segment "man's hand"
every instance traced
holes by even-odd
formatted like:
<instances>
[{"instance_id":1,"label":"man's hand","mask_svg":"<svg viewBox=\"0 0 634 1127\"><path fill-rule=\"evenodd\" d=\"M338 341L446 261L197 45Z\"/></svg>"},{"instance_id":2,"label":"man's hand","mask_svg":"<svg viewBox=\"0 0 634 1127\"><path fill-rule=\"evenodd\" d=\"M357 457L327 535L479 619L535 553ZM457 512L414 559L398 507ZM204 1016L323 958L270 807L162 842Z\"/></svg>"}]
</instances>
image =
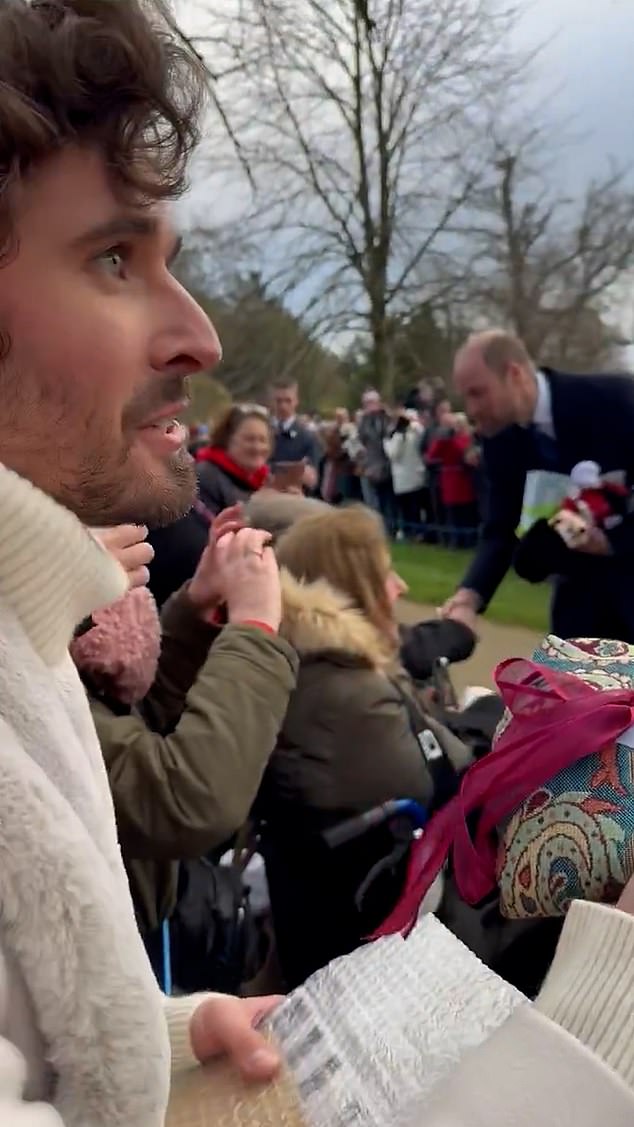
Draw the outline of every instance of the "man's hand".
<instances>
[{"instance_id":1,"label":"man's hand","mask_svg":"<svg viewBox=\"0 0 634 1127\"><path fill-rule=\"evenodd\" d=\"M612 555L612 548L604 531L593 525L587 531L579 542L575 544L574 550L586 554L597 556L608 556Z\"/></svg>"},{"instance_id":2,"label":"man's hand","mask_svg":"<svg viewBox=\"0 0 634 1127\"><path fill-rule=\"evenodd\" d=\"M443 617L461 624L470 630L474 635L478 635L478 614L471 604L464 603L458 603L452 607L448 614L444 614Z\"/></svg>"},{"instance_id":3,"label":"man's hand","mask_svg":"<svg viewBox=\"0 0 634 1127\"><path fill-rule=\"evenodd\" d=\"M109 528L91 529L92 534L101 544L120 564L127 573L130 588L145 586L149 580L148 566L154 557L154 549L146 541L148 530L145 526L126 525Z\"/></svg>"},{"instance_id":4,"label":"man's hand","mask_svg":"<svg viewBox=\"0 0 634 1127\"><path fill-rule=\"evenodd\" d=\"M194 1013L190 1027L190 1035L193 1052L199 1061L203 1063L221 1054L227 1054L246 1079L255 1082L265 1082L273 1079L278 1071L281 1063L279 1055L254 1027L265 1017L274 1010L282 999L278 997L269 997L241 999L228 996L217 995L203 1001Z\"/></svg>"},{"instance_id":5,"label":"man's hand","mask_svg":"<svg viewBox=\"0 0 634 1127\"><path fill-rule=\"evenodd\" d=\"M306 462L303 472L302 479L302 485L309 490L313 490L317 487L318 477L317 471L311 463Z\"/></svg>"},{"instance_id":6,"label":"man's hand","mask_svg":"<svg viewBox=\"0 0 634 1127\"><path fill-rule=\"evenodd\" d=\"M476 616L481 604L481 597L476 591L466 588L460 588L439 608L438 612L441 617L450 618L455 618L459 621L465 622L464 614L468 613L473 616Z\"/></svg>"}]
</instances>

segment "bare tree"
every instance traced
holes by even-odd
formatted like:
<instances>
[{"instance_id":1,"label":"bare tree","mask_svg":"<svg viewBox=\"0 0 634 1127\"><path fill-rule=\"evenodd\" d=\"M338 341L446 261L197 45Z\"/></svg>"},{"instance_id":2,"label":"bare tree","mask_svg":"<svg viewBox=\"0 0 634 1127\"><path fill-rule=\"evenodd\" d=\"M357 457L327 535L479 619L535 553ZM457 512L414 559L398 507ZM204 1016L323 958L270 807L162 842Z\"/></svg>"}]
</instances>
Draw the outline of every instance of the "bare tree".
<instances>
[{"instance_id":1,"label":"bare tree","mask_svg":"<svg viewBox=\"0 0 634 1127\"><path fill-rule=\"evenodd\" d=\"M339 359L319 342L269 288L259 272L249 269L246 247L228 247L212 230L188 233L176 270L177 277L195 297L214 323L223 345L223 361L213 376L229 396L238 400L266 400L271 384L280 377L298 381L304 406L311 408L340 397L342 390ZM206 397L202 389L197 386L196 407L203 401L213 404L217 398L217 388Z\"/></svg>"},{"instance_id":2,"label":"bare tree","mask_svg":"<svg viewBox=\"0 0 634 1127\"><path fill-rule=\"evenodd\" d=\"M204 11L215 38L210 63L218 74L217 93L228 110L240 154L253 176L256 190L249 227L277 293L299 292L306 317L315 317L332 335L366 331L371 338L373 380L389 394L392 381L392 327L403 310L437 295L446 280L445 258L455 256L454 224L484 172L483 143L486 125L481 108L503 90L508 98L518 73L518 61L509 48L508 36L516 14L490 0L201 0L198 24ZM239 76L223 86L222 74L229 67L239 68Z\"/></svg>"},{"instance_id":3,"label":"bare tree","mask_svg":"<svg viewBox=\"0 0 634 1127\"><path fill-rule=\"evenodd\" d=\"M625 172L613 169L601 179L582 187L576 196L566 196L558 192L545 155L548 138L538 129L513 144L495 142L491 158L489 179L472 197L467 220L462 230L465 259L471 266L463 273L462 288L473 313L485 321L511 327L543 361L586 367L612 360L618 355L619 335L615 328L618 285L634 265L634 193Z\"/></svg>"}]
</instances>

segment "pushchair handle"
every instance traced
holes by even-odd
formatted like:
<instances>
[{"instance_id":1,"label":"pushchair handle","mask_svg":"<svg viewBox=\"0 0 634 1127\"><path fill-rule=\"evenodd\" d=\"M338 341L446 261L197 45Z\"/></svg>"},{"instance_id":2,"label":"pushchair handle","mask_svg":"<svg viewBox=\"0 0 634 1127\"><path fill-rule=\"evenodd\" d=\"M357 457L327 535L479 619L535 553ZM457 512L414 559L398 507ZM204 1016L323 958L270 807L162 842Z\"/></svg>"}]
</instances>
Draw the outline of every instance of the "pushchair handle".
<instances>
[{"instance_id":1,"label":"pushchair handle","mask_svg":"<svg viewBox=\"0 0 634 1127\"><path fill-rule=\"evenodd\" d=\"M372 809L345 821L324 832L323 837L329 847L334 849L360 837L370 830L381 825L399 815L404 815L410 819L415 829L422 829L427 821L427 811L417 802L408 798L388 801Z\"/></svg>"}]
</instances>

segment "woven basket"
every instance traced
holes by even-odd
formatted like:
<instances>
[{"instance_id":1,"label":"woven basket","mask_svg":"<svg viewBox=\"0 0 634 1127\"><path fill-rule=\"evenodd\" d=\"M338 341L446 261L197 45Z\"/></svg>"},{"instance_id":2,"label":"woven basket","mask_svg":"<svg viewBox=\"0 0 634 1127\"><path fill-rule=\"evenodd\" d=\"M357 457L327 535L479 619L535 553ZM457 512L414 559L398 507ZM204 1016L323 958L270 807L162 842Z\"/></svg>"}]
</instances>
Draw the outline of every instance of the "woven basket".
<instances>
[{"instance_id":1,"label":"woven basket","mask_svg":"<svg viewBox=\"0 0 634 1127\"><path fill-rule=\"evenodd\" d=\"M288 1072L283 1072L274 1083L263 1086L247 1085L228 1061L222 1061L174 1074L165 1127L307 1127L301 1111L297 1090Z\"/></svg>"}]
</instances>

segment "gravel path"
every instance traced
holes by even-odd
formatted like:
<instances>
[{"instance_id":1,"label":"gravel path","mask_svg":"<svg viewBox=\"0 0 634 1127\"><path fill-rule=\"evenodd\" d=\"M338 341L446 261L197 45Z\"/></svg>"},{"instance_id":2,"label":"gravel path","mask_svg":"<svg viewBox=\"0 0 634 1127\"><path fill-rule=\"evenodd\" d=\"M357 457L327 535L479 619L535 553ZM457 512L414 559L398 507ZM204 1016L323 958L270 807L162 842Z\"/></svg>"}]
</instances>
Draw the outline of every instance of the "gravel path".
<instances>
[{"instance_id":1,"label":"gravel path","mask_svg":"<svg viewBox=\"0 0 634 1127\"><path fill-rule=\"evenodd\" d=\"M496 665L505 658L530 655L541 640L541 636L528 629L494 623L480 618L481 632L480 640L472 658L469 661L452 666L452 677L457 688L461 689L468 685L492 685L492 673ZM426 618L435 617L435 608L428 607L402 600L399 606L399 618L404 623L413 623Z\"/></svg>"}]
</instances>

